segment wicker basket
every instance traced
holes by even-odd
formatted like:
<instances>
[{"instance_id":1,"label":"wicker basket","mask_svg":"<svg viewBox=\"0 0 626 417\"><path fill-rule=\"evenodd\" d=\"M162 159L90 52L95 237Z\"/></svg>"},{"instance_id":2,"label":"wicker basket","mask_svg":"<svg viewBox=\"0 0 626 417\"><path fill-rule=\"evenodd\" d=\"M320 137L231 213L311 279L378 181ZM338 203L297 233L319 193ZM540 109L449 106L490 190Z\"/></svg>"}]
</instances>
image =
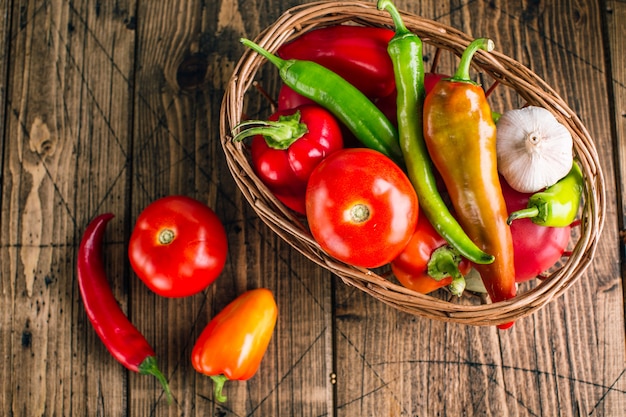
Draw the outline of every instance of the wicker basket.
<instances>
[{"instance_id":1,"label":"wicker basket","mask_svg":"<svg viewBox=\"0 0 626 417\"><path fill-rule=\"evenodd\" d=\"M586 129L565 102L549 86L530 70L514 60L497 52L475 54L474 67L492 84L502 85L518 95L521 102L547 108L571 131L574 141L574 151L580 162L585 180L584 197L580 228L576 228L570 256L544 279L519 292L518 296L511 300L495 303L486 303L478 297L463 297L459 300L416 293L398 284L383 271L372 271L345 264L327 255L312 238L304 219L287 209L271 194L254 173L245 144L232 142L232 129L241 122L249 96L258 91L253 85L262 68L275 69L256 53L247 50L241 58L227 87L222 105L220 124L221 141L229 168L240 190L261 219L275 232L305 256L338 276L345 282L402 311L433 319L475 325L490 325L506 323L528 315L539 309L566 290L581 276L592 261L604 220L605 204L604 182L595 146ZM377 10L374 2L348 1L332 2L320 1L299 6L286 11L276 22L261 33L254 41L273 53L286 42L311 29L335 24L350 24L393 27L389 14ZM456 29L414 15L402 13L406 26L420 36L425 48L429 47L459 56L472 39Z\"/></svg>"}]
</instances>

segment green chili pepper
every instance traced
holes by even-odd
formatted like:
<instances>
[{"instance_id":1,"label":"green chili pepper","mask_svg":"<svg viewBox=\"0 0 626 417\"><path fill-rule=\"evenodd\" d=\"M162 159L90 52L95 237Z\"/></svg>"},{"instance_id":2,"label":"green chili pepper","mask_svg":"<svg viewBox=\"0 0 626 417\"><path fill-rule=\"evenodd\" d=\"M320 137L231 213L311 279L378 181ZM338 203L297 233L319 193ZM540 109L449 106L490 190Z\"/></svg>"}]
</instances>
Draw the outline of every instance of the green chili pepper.
<instances>
[{"instance_id":1,"label":"green chili pepper","mask_svg":"<svg viewBox=\"0 0 626 417\"><path fill-rule=\"evenodd\" d=\"M475 263L488 264L494 261L494 257L484 252L469 238L455 218L450 213L437 188L434 170L423 136L422 129L423 102L425 97L424 80L424 72L422 56L422 40L406 28L397 9L390 0L379 0L377 6L379 10L387 10L393 19L396 31L388 46L388 52L392 60L396 82L399 139L409 177L417 193L421 208L428 219L442 237L464 257Z\"/></svg>"},{"instance_id":2,"label":"green chili pepper","mask_svg":"<svg viewBox=\"0 0 626 417\"><path fill-rule=\"evenodd\" d=\"M583 187L583 180L582 173L578 164L574 162L570 171L566 176L553 185L540 192L533 194L529 199L527 208L511 213L507 219L507 223L511 224L513 220L524 218L530 218L537 225L552 227L565 227L570 225L575 219L579 208Z\"/></svg>"},{"instance_id":3,"label":"green chili pepper","mask_svg":"<svg viewBox=\"0 0 626 417\"><path fill-rule=\"evenodd\" d=\"M398 140L397 130L389 120L362 92L336 73L312 61L291 59L285 60L269 52L250 40L242 38L241 42L261 55L278 68L280 76L284 83L298 93L314 101L334 114L366 147L379 151L394 160L398 165L403 166L403 159Z\"/></svg>"}]
</instances>

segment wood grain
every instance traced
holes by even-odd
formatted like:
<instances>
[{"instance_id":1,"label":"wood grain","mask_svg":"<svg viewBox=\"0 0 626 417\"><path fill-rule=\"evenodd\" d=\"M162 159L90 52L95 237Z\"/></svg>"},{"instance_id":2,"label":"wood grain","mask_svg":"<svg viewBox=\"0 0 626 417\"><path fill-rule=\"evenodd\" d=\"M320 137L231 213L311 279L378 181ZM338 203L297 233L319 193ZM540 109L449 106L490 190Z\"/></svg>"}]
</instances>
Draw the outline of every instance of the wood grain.
<instances>
[{"instance_id":1,"label":"wood grain","mask_svg":"<svg viewBox=\"0 0 626 417\"><path fill-rule=\"evenodd\" d=\"M606 7L605 16L608 38L608 46L606 50L607 71L611 74L608 87L612 105L608 108L613 111L613 139L615 151L614 155L617 168L616 172L617 196L617 220L619 229L622 269L622 276L626 275L626 186L624 182L626 178L626 152L623 147L626 142L626 58L622 52L626 49L625 41L626 37L626 27L622 24L626 19L626 3L619 1L608 1Z\"/></svg>"},{"instance_id":2,"label":"wood grain","mask_svg":"<svg viewBox=\"0 0 626 417\"><path fill-rule=\"evenodd\" d=\"M473 36L492 36L498 50L518 60L546 80L575 110L595 140L605 175L608 203L605 228L592 267L563 296L506 331L449 324L400 313L311 263L270 230L248 205L228 171L220 142L218 124L223 91L242 52L239 37L254 37L289 8L306 1L284 0L199 2L187 1L0 0L0 158L1 178L0 213L0 415L13 416L440 416L619 416L626 407L626 350L624 312L624 179L626 175L626 80L624 51L626 4L622 1L557 0L553 2L486 0L440 2L397 0L397 7L453 26ZM185 194L207 203L222 218L228 234L229 258L221 277L203 293L183 299L164 299L150 292L136 277L127 261L127 243L136 218L145 206L161 196ZM211 379L192 370L189 357L194 342L210 318L242 291L265 286L274 292L280 312L277 328L258 373L248 381L228 381L224 392L230 399L222 405L213 400ZM90 219L102 211L116 214L105 235L104 260L116 300L156 350L160 367L170 381L175 401L169 406L156 379L127 371L111 357L89 324L76 285L75 256L82 232ZM489 99L498 111L525 105L514 93L498 87ZM275 96L279 86L275 72L268 68L259 77L262 88ZM259 97L245 104L250 116L266 114L269 102ZM457 60L443 55L438 71L452 73ZM427 50L428 67L435 51Z\"/></svg>"},{"instance_id":3,"label":"wood grain","mask_svg":"<svg viewBox=\"0 0 626 417\"><path fill-rule=\"evenodd\" d=\"M218 124L222 92L242 51L235 41L250 30L256 34L265 23L258 21L259 15L249 8L239 9L236 2L210 3L188 3L188 9L182 10L179 1L140 5L137 13L139 39L137 61L133 157L132 218L147 204L165 193L186 194L207 201L225 223L229 238L229 261L218 285L191 300L170 301L156 298L138 284L131 285L136 308L134 316L152 339L166 341L161 346L163 368L171 376L177 406L168 408L161 401L156 408L165 415L194 412L203 415L227 412L236 415L274 415L279 409L287 415L292 407L302 415L323 415L331 412L327 383L330 371L326 362L331 323L328 273L315 269L299 255L294 253L251 213L227 170L219 139ZM262 286L273 288L282 314L261 373L248 383L228 384L224 393L232 399L224 407L214 404L210 378L194 373L188 359L193 342L208 320L243 290ZM142 409L151 410L157 400L152 381L136 378L131 380L131 391L148 394L137 399L143 404ZM186 73L186 63L194 59L201 63L195 75ZM181 85L182 75L196 77L201 81L194 86ZM173 332L162 326L166 322L190 324ZM298 392L305 396L295 401L289 400Z\"/></svg>"}]
</instances>

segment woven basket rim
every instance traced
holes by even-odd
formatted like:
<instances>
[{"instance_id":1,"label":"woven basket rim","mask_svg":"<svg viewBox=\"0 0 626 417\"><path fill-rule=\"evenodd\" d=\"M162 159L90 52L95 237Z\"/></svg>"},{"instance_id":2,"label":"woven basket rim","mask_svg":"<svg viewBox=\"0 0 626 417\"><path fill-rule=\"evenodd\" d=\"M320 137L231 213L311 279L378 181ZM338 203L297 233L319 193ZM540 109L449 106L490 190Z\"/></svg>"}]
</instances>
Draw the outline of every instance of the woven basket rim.
<instances>
[{"instance_id":1,"label":"woven basket rim","mask_svg":"<svg viewBox=\"0 0 626 417\"><path fill-rule=\"evenodd\" d=\"M246 94L251 90L258 69L265 65L265 59L251 50L246 50L236 65L224 95L220 117L220 136L229 169L238 187L257 214L272 230L307 258L337 275L346 283L401 311L433 319L472 325L491 325L507 323L531 314L562 294L580 278L593 260L604 223L606 207L604 179L594 141L578 117L552 88L531 70L497 50L489 53L478 51L473 60L473 66L499 83L513 89L529 105L542 106L552 112L558 120L568 128L574 140L574 151L585 179L583 208L580 220L580 237L565 264L536 286L519 294L513 299L495 303L471 305L457 303L418 293L393 282L372 271L345 264L325 254L312 237L302 219L281 204L257 177L250 163L243 144L232 142L232 130L240 123L244 110ZM271 52L275 52L282 44L311 29L336 24L352 24L393 28L389 15L376 9L376 3L357 0L349 1L320 1L296 6L287 10L273 23L256 36L254 41ZM452 27L409 13L400 11L406 26L420 36L424 43L460 55L473 38Z\"/></svg>"}]
</instances>

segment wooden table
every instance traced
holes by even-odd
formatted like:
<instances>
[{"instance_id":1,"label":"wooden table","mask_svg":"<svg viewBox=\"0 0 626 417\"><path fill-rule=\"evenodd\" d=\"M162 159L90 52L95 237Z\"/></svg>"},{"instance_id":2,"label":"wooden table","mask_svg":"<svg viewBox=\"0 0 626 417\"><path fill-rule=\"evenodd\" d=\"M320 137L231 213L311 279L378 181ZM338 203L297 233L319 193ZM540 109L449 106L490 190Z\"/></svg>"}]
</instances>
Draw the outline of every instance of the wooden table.
<instances>
[{"instance_id":1,"label":"wooden table","mask_svg":"<svg viewBox=\"0 0 626 417\"><path fill-rule=\"evenodd\" d=\"M421 1L397 0L398 7L479 36L492 36L499 50L525 64L549 83L581 118L595 140L605 175L608 203L604 230L594 263L569 291L535 314L521 320L509 331L439 322L401 313L349 286L299 254L264 225L243 198L226 167L217 127L224 88L243 50L238 37L253 37L298 1L134 1L0 0L0 124L1 128L0 339L0 416L379 416L574 416L625 416L626 390L624 299L624 179L626 175L626 4L622 1ZM218 213L227 228L230 252L223 275L205 292L185 299L165 299L152 294L133 274L125 252L137 214L151 201L170 194L184 194L206 202ZM193 371L188 357L194 342L208 320L240 292L262 286L273 290L281 312L277 327L258 374L248 381L227 383L225 404L214 403L210 379ZM174 393L174 403L169 406L156 379L128 372L109 355L88 322L78 290L75 265L78 244L88 221L103 211L116 214L105 235L104 257L110 282L122 308L153 346Z\"/></svg>"}]
</instances>

